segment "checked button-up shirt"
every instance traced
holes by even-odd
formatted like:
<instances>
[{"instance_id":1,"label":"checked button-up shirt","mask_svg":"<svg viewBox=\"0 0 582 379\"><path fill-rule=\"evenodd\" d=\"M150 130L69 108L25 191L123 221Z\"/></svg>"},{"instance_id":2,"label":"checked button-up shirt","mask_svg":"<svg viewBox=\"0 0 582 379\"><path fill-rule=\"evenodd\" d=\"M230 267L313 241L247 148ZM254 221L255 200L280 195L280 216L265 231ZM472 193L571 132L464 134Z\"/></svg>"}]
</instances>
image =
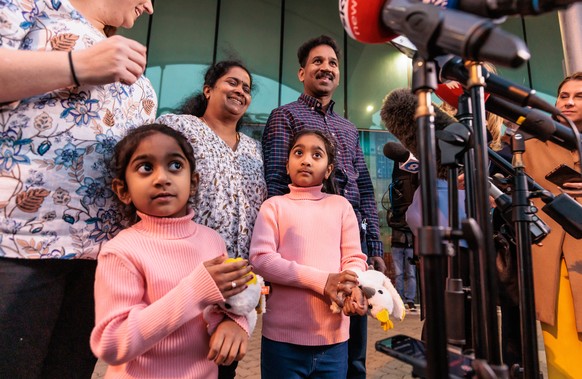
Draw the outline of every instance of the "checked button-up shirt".
<instances>
[{"instance_id":1,"label":"checked button-up shirt","mask_svg":"<svg viewBox=\"0 0 582 379\"><path fill-rule=\"evenodd\" d=\"M326 112L317 99L302 93L297 101L284 105L273 110L267 122L264 132L262 142L265 172L269 197L284 194L289 192L290 179L286 172L286 163L288 159L289 143L295 133L303 129L313 129L322 130L336 139L337 152L335 173L336 183L339 194L345 197L353 207L359 223L365 231L366 244L368 256L383 256L383 246L380 238L377 207L375 202L373 185L370 176L359 141L358 131L354 124L333 111L334 104L332 100Z\"/></svg>"}]
</instances>

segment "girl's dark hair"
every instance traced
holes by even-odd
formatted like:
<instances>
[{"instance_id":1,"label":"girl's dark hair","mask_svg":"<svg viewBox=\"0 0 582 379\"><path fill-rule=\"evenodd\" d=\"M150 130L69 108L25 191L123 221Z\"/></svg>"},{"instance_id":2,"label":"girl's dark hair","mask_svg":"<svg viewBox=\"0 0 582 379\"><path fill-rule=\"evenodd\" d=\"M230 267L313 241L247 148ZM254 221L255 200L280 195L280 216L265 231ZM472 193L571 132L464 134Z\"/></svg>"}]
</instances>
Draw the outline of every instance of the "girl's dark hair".
<instances>
[{"instance_id":1,"label":"girl's dark hair","mask_svg":"<svg viewBox=\"0 0 582 379\"><path fill-rule=\"evenodd\" d=\"M113 179L119 179L127 186L125 173L132 156L135 152L143 139L156 133L160 133L168 136L174 139L180 147L189 163L192 175L195 171L195 164L194 153L192 147L185 136L180 132L166 125L154 123L140 126L129 131L115 146L113 156L110 165L111 174ZM128 221L130 226L138 221L135 207L131 202L128 206L117 199L123 215Z\"/></svg>"},{"instance_id":2,"label":"girl's dark hair","mask_svg":"<svg viewBox=\"0 0 582 379\"><path fill-rule=\"evenodd\" d=\"M220 61L210 66L207 70L204 77L204 86L214 87L219 79L228 73L229 70L234 67L238 67L246 71L250 79L251 93L253 90L253 79L249 70L239 60L226 60L224 61ZM178 108L177 113L193 115L199 117L203 116L207 108L208 102L202 91L200 91L195 93L184 101ZM243 121L242 117L237 123L237 130L239 129Z\"/></svg>"},{"instance_id":3,"label":"girl's dark hair","mask_svg":"<svg viewBox=\"0 0 582 379\"><path fill-rule=\"evenodd\" d=\"M335 174L334 176L337 149L333 138L323 131L311 129L302 129L294 134L290 142L289 147L288 156L290 155L293 148L299 138L305 135L314 135L318 137L323 141L328 160L328 165L334 164L334 168L328 178L323 180L323 185L322 192L330 194L338 194L335 184Z\"/></svg>"}]
</instances>

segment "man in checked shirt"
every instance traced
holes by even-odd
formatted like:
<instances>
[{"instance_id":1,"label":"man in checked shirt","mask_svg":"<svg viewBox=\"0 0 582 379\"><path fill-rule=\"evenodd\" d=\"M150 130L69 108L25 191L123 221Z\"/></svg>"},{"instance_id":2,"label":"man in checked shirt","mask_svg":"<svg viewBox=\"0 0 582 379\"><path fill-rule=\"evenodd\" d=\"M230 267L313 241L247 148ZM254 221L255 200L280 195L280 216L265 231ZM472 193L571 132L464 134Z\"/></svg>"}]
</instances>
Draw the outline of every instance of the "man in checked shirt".
<instances>
[{"instance_id":1,"label":"man in checked shirt","mask_svg":"<svg viewBox=\"0 0 582 379\"><path fill-rule=\"evenodd\" d=\"M298 50L299 67L298 76L305 89L297 101L277 108L272 111L265 127L262 142L265 172L269 197L288 193L290 181L286 171L289 143L294 133L306 128L322 130L335 138L338 151L335 170L336 186L339 194L345 197L352 205L361 227L362 250L368 257L368 261L378 270L386 274L386 266L383 259L383 246L380 238L378 216L373 187L359 142L358 132L354 124L335 112L332 97L339 84L339 49L335 40L330 37L324 35L306 41ZM367 335L367 316L351 316L350 325L350 338L348 344L348 378L366 378L365 364Z\"/></svg>"}]
</instances>

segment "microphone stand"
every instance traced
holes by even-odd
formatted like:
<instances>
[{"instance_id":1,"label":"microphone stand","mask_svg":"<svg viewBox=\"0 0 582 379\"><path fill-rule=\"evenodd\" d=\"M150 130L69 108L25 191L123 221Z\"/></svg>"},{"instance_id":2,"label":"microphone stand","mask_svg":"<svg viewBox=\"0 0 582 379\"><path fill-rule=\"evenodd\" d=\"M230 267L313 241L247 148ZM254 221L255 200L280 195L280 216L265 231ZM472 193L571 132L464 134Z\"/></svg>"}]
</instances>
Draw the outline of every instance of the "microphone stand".
<instances>
[{"instance_id":1,"label":"microphone stand","mask_svg":"<svg viewBox=\"0 0 582 379\"><path fill-rule=\"evenodd\" d=\"M471 136L468 142L468 148L465 152L464 161L466 208L467 219L474 220L476 213L476 208L477 200L475 191L476 183L475 175L476 169L474 145L472 141L474 139L473 122L473 113L470 98L466 92L458 97L457 120L466 126ZM469 250L470 251L469 260L469 269L471 301L471 319L470 317L472 345L475 351L476 347L483 346L482 341L484 340L483 329L474 327L477 323L477 315L484 311L480 307L479 297L481 293L480 286L482 284L477 256L478 244ZM467 230L472 233L472 228L468 228ZM484 356L482 352L476 356ZM477 241L473 236L472 238L476 243Z\"/></svg>"},{"instance_id":2,"label":"microphone stand","mask_svg":"<svg viewBox=\"0 0 582 379\"><path fill-rule=\"evenodd\" d=\"M539 361L537 357L537 337L535 323L535 306L533 292L524 290L533 288L533 283L531 255L532 231L530 227L532 220L532 215L536 210L532 209L529 201L528 178L525 173L521 157L525 147L522 136L518 134L515 138L513 146L514 158L511 174L514 178L514 186L512 212L516 238L515 240L517 253L518 273L518 280L520 291L520 315L522 355L522 364L526 370L517 365L512 366L510 374L512 378L520 378L525 373L524 378L535 378L539 373ZM462 109L466 106L466 96L459 98L459 115L463 115ZM493 156L495 162L500 165L503 158L488 149L489 157ZM467 174L474 171L468 165L466 169ZM473 187L467 186L467 193ZM548 233L543 233L542 238ZM536 237L540 237L539 233Z\"/></svg>"},{"instance_id":3,"label":"microphone stand","mask_svg":"<svg viewBox=\"0 0 582 379\"><path fill-rule=\"evenodd\" d=\"M479 326L475 338L476 367L483 370L483 375L490 375L489 367L498 378L508 378L508 369L502 362L501 351L499 341L499 332L496 303L497 295L495 252L493 242L493 227L490 219L488 167L487 134L485 126L484 87L485 80L483 76L482 65L478 62L470 61L466 63L470 78L466 84L469 90L473 107L473 115L474 135L472 148L475 153L475 220L481 228L483 237L483 245L478 246L478 264L474 271L479 273L481 287L471 294L475 297L475 320Z\"/></svg>"},{"instance_id":4,"label":"microphone stand","mask_svg":"<svg viewBox=\"0 0 582 379\"><path fill-rule=\"evenodd\" d=\"M524 379L540 378L536 328L535 319L535 304L532 265L530 224L532 220L532 210L529 199L529 194L522 156L525 151L525 142L522 134L516 133L512 139L513 166L515 171L514 182L514 190L512 198L513 208L512 212L516 237L520 308L520 315L523 375ZM517 377L521 377L521 371L518 367L512 368L512 373Z\"/></svg>"},{"instance_id":5,"label":"microphone stand","mask_svg":"<svg viewBox=\"0 0 582 379\"><path fill-rule=\"evenodd\" d=\"M417 95L417 106L415 116L418 127L417 136L420 165L420 178L422 205L422 226L418 231L418 250L422 260L423 270L422 290L426 313L426 322L427 377L433 379L449 378L449 371L446 341L446 321L444 304L441 300L444 293L443 277L445 272L446 260L442 245L443 227L438 226L438 214L435 209L438 202L437 192L436 157L434 110L431 100L431 93L437 88L436 67L435 61L423 59L417 54L413 62L412 91Z\"/></svg>"},{"instance_id":6,"label":"microphone stand","mask_svg":"<svg viewBox=\"0 0 582 379\"><path fill-rule=\"evenodd\" d=\"M555 196L550 192L546 190L526 175L527 182L534 190L534 196L529 197L539 197L546 205L541 209L562 227L565 231L577 239L582 239L582 205L565 193ZM489 149L489 157L504 173L511 176L515 175L515 171L511 165L496 153Z\"/></svg>"},{"instance_id":7,"label":"microphone stand","mask_svg":"<svg viewBox=\"0 0 582 379\"><path fill-rule=\"evenodd\" d=\"M462 252L458 238L452 238L453 255L449 258L448 275L446 281L445 304L446 311L449 316L447 320L447 337L450 344L458 346L464 351L472 347L472 340L471 323L466 321L471 319L470 304L470 292L468 288L468 283L463 283L463 274L465 270L463 263L466 258L461 256ZM449 222L449 226L454 230L461 230L459 212L458 179L462 158L462 154L466 152L471 136L471 129L462 123L453 123L441 131L437 131L436 135L441 153L441 166L447 167Z\"/></svg>"},{"instance_id":8,"label":"microphone stand","mask_svg":"<svg viewBox=\"0 0 582 379\"><path fill-rule=\"evenodd\" d=\"M417 137L420 163L420 174L422 206L422 226L418 231L419 253L422 258L423 270L423 302L426 308L426 326L427 374L429 379L449 378L448 363L445 308L441 298L445 291L443 278L445 273L447 253L443 248L443 237L445 233L454 234L438 224L438 208L434 119L434 111L431 101L431 94L436 88L435 61L424 59L417 54L413 62L412 91L417 95L417 107L415 117L418 127ZM482 345L477 345L476 358L472 364L478 378L508 378L508 369L502 363L499 343L496 304L490 299L496 299L497 289L494 279L495 259L493 252L492 225L489 218L488 183L487 167L486 132L484 126L484 82L479 63L471 62L469 66L470 76L468 87L471 92L471 99L475 109L473 113L476 131L472 148L476 152L475 203L476 220L469 219L463 222L463 234L471 248L478 251L478 268L481 284L473 302L474 306L479 312L474 315L482 320L477 324L483 332Z\"/></svg>"}]
</instances>

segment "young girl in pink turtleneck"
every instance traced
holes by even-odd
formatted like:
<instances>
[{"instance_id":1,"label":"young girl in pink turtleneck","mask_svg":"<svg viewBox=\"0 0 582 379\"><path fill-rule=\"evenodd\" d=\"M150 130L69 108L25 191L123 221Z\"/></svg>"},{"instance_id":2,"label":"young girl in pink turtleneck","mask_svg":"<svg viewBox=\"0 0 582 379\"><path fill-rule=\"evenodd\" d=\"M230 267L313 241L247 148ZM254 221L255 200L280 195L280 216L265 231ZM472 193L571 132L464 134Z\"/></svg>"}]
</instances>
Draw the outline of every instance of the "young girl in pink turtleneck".
<instances>
[{"instance_id":1,"label":"young girl in pink turtleneck","mask_svg":"<svg viewBox=\"0 0 582 379\"><path fill-rule=\"evenodd\" d=\"M251 269L247 262L222 263L227 258L225 243L217 232L192 220L194 214L188 203L196 191L198 182L192 148L184 136L172 128L158 123L135 128L115 146L113 161L114 178L112 187L132 225L121 232L104 246L99 256L95 283L96 325L91 336L91 347L95 355L109 363L105 378L209 378L218 376L218 365L227 365L242 358L246 352L248 340L248 322L244 317L215 311L214 305L244 290Z\"/></svg>"},{"instance_id":2,"label":"young girl in pink turtleneck","mask_svg":"<svg viewBox=\"0 0 582 379\"><path fill-rule=\"evenodd\" d=\"M349 319L346 315L356 314L364 315L367 309L366 301L357 285L357 275L349 269L367 270L366 257L361 251L360 236L356 216L350 203L341 196L333 194L333 176L335 147L331 139L321 132L314 130L303 130L295 134L291 142L287 168L291 181L289 194L272 197L263 203L254 228L249 257L255 271L271 283L271 293L267 301L267 312L263 315L261 355L261 375L263 379L286 377L347 377L347 342L349 335ZM330 309L331 300L340 303L337 292L351 293L344 303L344 313L332 313Z\"/></svg>"}]
</instances>

